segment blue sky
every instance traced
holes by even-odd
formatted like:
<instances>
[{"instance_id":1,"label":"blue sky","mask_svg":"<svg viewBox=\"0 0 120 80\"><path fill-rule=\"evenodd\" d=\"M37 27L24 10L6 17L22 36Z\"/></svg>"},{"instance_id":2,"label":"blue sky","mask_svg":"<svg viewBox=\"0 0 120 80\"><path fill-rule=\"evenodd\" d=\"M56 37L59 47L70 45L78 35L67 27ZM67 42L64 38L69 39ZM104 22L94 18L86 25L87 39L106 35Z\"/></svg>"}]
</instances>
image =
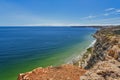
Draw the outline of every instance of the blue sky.
<instances>
[{"instance_id":1,"label":"blue sky","mask_svg":"<svg viewBox=\"0 0 120 80\"><path fill-rule=\"evenodd\" d=\"M45 25L45 26L49 25L53 26L59 25L57 26L66 25L103 25L110 24L108 25L120 24L120 0L0 0L0 26L4 26L21 25L33 25L38 26Z\"/></svg>"}]
</instances>

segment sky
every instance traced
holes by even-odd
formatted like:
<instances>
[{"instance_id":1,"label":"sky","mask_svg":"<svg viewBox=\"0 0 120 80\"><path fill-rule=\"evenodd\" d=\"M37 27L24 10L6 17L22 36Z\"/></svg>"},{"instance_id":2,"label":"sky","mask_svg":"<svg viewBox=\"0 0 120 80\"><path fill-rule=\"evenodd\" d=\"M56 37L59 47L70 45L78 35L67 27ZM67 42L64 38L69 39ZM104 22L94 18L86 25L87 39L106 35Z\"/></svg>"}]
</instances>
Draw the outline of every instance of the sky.
<instances>
[{"instance_id":1,"label":"sky","mask_svg":"<svg viewBox=\"0 0 120 80\"><path fill-rule=\"evenodd\" d=\"M69 26L90 25L119 25L120 23L120 0L0 0L0 26Z\"/></svg>"}]
</instances>

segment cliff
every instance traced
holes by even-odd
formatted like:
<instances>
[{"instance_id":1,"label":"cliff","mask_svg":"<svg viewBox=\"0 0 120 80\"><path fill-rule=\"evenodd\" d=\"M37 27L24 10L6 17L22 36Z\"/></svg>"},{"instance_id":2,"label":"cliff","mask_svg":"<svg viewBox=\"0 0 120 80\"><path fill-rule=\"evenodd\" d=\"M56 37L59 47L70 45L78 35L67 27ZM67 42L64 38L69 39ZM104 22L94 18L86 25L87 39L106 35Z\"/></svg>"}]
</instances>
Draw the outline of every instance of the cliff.
<instances>
[{"instance_id":1,"label":"cliff","mask_svg":"<svg viewBox=\"0 0 120 80\"><path fill-rule=\"evenodd\" d=\"M97 40L93 48L91 48L91 51L87 53L88 57L84 58L83 59L81 65L82 63L82 67L89 70L82 76L81 75L81 80L89 80L87 79L94 80L120 80L120 27L115 27L117 28L104 28L98 31L94 34L94 36ZM85 53L85 55L83 57L87 55Z\"/></svg>"},{"instance_id":2,"label":"cliff","mask_svg":"<svg viewBox=\"0 0 120 80\"><path fill-rule=\"evenodd\" d=\"M38 68L30 72L19 74L18 79L19 80L120 80L120 27L116 27L112 28L103 28L98 31L94 34L95 39L96 37L96 42L93 47L87 49L87 51L83 56L81 59L76 62L75 62L71 65L72 64L67 64L57 67L56 67Z\"/></svg>"}]
</instances>

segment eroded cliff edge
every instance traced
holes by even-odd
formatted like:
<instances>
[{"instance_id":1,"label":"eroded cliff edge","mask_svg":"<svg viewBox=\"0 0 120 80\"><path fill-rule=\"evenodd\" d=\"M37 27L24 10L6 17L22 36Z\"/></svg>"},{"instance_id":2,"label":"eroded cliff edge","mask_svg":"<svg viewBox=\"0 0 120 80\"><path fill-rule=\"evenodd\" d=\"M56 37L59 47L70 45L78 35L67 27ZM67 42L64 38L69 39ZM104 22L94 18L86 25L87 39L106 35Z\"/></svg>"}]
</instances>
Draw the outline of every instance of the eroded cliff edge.
<instances>
[{"instance_id":1,"label":"eroded cliff edge","mask_svg":"<svg viewBox=\"0 0 120 80\"><path fill-rule=\"evenodd\" d=\"M30 72L24 73L19 74L18 79L19 80L120 80L120 27L115 27L113 28L103 28L98 31L94 34L95 39L96 37L96 42L93 47L87 49L87 51L80 60L77 61L72 64L67 64L57 67L38 68Z\"/></svg>"},{"instance_id":2,"label":"eroded cliff edge","mask_svg":"<svg viewBox=\"0 0 120 80\"><path fill-rule=\"evenodd\" d=\"M94 34L94 36L97 40L96 43L95 43L93 48L90 48L86 54L85 53L81 62L81 66L88 70L82 77L81 75L81 80L89 80L87 79L94 80L120 80L120 27L116 27L112 28L104 28L98 31Z\"/></svg>"}]
</instances>

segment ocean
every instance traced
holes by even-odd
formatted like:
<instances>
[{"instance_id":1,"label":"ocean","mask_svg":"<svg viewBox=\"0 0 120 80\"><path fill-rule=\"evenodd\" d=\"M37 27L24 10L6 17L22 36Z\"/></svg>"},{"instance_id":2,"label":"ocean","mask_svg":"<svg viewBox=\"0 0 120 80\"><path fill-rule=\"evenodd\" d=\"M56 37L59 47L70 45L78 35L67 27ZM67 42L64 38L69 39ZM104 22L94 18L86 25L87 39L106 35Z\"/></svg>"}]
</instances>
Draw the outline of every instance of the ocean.
<instances>
[{"instance_id":1,"label":"ocean","mask_svg":"<svg viewBox=\"0 0 120 80\"><path fill-rule=\"evenodd\" d=\"M19 73L22 73L33 70L34 68L41 67L46 67L51 65L55 66L59 66L60 64L64 64L66 63L74 57L78 55L82 52L92 43L94 39L92 36L96 31L98 29L92 28L83 28L75 27L77 28L71 27L63 27L65 26L59 27L49 27L51 26L45 27L33 27L35 26L29 27L24 27L18 26L20 27L0 27L0 80L16 80Z\"/></svg>"}]
</instances>

